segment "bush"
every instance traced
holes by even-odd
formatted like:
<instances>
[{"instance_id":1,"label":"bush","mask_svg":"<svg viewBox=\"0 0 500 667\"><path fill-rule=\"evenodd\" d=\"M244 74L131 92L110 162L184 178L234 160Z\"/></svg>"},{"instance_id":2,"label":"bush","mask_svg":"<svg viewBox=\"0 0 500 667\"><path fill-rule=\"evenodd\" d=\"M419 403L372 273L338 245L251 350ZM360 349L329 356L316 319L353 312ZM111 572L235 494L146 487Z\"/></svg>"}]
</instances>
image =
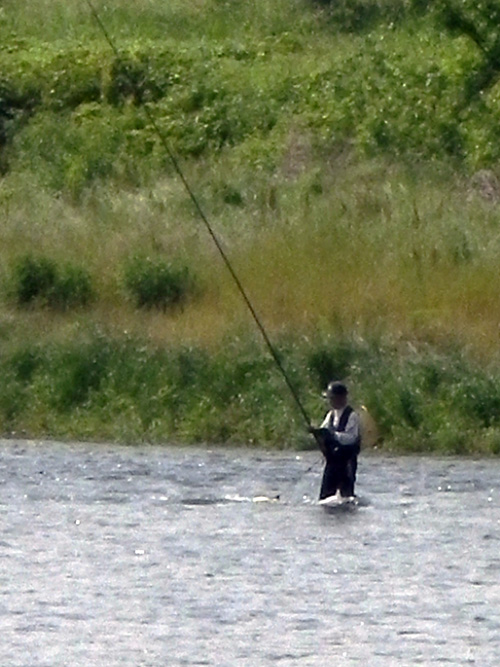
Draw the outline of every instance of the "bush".
<instances>
[{"instance_id":1,"label":"bush","mask_svg":"<svg viewBox=\"0 0 500 667\"><path fill-rule=\"evenodd\" d=\"M340 380L344 378L349 374L352 363L356 356L356 350L347 343L340 342L329 348L323 347L319 347L310 352L308 356L307 365L310 372L317 382L317 386L321 389L325 389L328 383L333 380Z\"/></svg>"},{"instance_id":2,"label":"bush","mask_svg":"<svg viewBox=\"0 0 500 667\"><path fill-rule=\"evenodd\" d=\"M101 384L108 372L113 356L113 346L103 339L98 338L78 346L69 346L61 350L54 350L52 354L53 369L50 373L51 377L52 389L49 401L55 409L65 411L86 403L93 392L98 392Z\"/></svg>"},{"instance_id":3,"label":"bush","mask_svg":"<svg viewBox=\"0 0 500 667\"><path fill-rule=\"evenodd\" d=\"M56 280L48 296L48 304L53 308L61 310L67 310L71 308L88 305L93 296L93 291L90 276L83 268L68 264L61 268L56 277Z\"/></svg>"},{"instance_id":4,"label":"bush","mask_svg":"<svg viewBox=\"0 0 500 667\"><path fill-rule=\"evenodd\" d=\"M127 265L124 272L124 283L127 291L137 306L143 308L159 308L165 311L169 308L183 304L193 291L194 281L187 267L172 264L160 259L134 257Z\"/></svg>"},{"instance_id":5,"label":"bush","mask_svg":"<svg viewBox=\"0 0 500 667\"><path fill-rule=\"evenodd\" d=\"M56 282L56 267L53 261L43 257L35 257L28 255L19 260L14 269L13 284L12 289L17 305L24 306L32 304L35 300L47 297Z\"/></svg>"},{"instance_id":6,"label":"bush","mask_svg":"<svg viewBox=\"0 0 500 667\"><path fill-rule=\"evenodd\" d=\"M68 264L58 267L54 261L45 257L26 255L20 259L14 267L12 281L11 293L16 304L21 307L28 306L35 304L47 306L57 310L65 310L75 307L87 305L91 301L93 294L90 276L84 269Z\"/></svg>"},{"instance_id":7,"label":"bush","mask_svg":"<svg viewBox=\"0 0 500 667\"><path fill-rule=\"evenodd\" d=\"M150 62L151 58L147 55L143 54L137 58L129 57L117 57L111 65L107 78L105 76L105 83L103 93L109 103L116 106L129 101L140 106L144 101L157 100L163 96L168 84L168 74L164 76L162 68L158 68L158 63Z\"/></svg>"}]
</instances>

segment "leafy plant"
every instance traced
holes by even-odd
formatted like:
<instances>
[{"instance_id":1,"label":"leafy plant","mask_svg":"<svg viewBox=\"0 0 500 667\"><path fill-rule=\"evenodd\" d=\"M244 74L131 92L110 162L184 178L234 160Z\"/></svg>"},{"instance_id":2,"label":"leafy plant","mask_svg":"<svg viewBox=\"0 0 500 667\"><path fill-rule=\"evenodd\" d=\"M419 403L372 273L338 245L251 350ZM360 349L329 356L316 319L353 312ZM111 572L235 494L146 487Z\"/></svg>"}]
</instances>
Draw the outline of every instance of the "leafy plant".
<instances>
[{"instance_id":1,"label":"leafy plant","mask_svg":"<svg viewBox=\"0 0 500 667\"><path fill-rule=\"evenodd\" d=\"M10 290L15 302L18 306L23 307L35 304L46 306L58 310L64 310L88 304L93 296L93 291L89 274L86 270L68 263L63 266L59 266L52 260L43 256L25 255L14 266Z\"/></svg>"},{"instance_id":2,"label":"leafy plant","mask_svg":"<svg viewBox=\"0 0 500 667\"><path fill-rule=\"evenodd\" d=\"M86 270L80 267L68 264L59 268L55 282L48 295L48 303L51 308L62 310L67 310L76 307L88 305L93 297L93 290L90 276Z\"/></svg>"},{"instance_id":3,"label":"leafy plant","mask_svg":"<svg viewBox=\"0 0 500 667\"><path fill-rule=\"evenodd\" d=\"M498 29L500 18L500 4L495 0L439 0L431 4L422 0L413 0L417 9L434 13L437 18L439 26L449 31L450 35L467 39L475 47L476 55L480 58L466 75L463 90L463 97L457 100L457 107L464 107L477 100L498 81L500 74L500 36Z\"/></svg>"},{"instance_id":4,"label":"leafy plant","mask_svg":"<svg viewBox=\"0 0 500 667\"><path fill-rule=\"evenodd\" d=\"M137 307L146 308L158 308L164 310L183 304L194 291L194 280L187 266L170 263L162 259L155 259L148 257L135 257L126 265L124 273L124 285Z\"/></svg>"},{"instance_id":5,"label":"leafy plant","mask_svg":"<svg viewBox=\"0 0 500 667\"><path fill-rule=\"evenodd\" d=\"M19 306L24 306L32 304L37 299L46 299L50 293L56 281L57 272L55 263L50 259L43 257L37 257L30 255L26 255L20 259L14 267L12 283L12 291L16 301Z\"/></svg>"}]
</instances>

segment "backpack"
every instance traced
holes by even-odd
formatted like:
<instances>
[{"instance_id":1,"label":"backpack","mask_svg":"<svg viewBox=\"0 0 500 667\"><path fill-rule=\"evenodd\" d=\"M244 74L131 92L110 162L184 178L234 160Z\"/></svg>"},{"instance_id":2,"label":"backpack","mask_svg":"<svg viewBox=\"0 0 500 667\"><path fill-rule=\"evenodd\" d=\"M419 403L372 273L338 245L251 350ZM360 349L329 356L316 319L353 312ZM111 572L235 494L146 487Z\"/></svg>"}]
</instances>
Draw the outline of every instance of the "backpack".
<instances>
[{"instance_id":1,"label":"backpack","mask_svg":"<svg viewBox=\"0 0 500 667\"><path fill-rule=\"evenodd\" d=\"M360 425L361 447L376 447L379 443L381 439L378 427L374 419L366 407L363 404L360 409L357 411L360 418Z\"/></svg>"}]
</instances>

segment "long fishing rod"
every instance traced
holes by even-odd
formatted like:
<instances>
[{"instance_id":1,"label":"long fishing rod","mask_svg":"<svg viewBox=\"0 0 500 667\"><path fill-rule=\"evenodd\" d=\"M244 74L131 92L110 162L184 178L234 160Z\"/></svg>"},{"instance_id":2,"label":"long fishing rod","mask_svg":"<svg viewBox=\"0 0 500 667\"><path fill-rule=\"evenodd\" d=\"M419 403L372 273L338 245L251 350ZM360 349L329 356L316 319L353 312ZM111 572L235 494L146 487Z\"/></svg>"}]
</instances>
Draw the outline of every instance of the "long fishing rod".
<instances>
[{"instance_id":1,"label":"long fishing rod","mask_svg":"<svg viewBox=\"0 0 500 667\"><path fill-rule=\"evenodd\" d=\"M230 261L192 189L189 184L179 163L164 134L159 127L146 102L143 106L148 119L161 144L168 156L174 168L207 230L222 258L257 326L269 351L289 389L296 404L308 428L311 429L311 421L300 399L297 391L286 372L281 360L251 302L239 278L231 265ZM115 54L119 58L120 54L91 0L86 0L88 6L107 42ZM129 79L130 84L135 88L135 82Z\"/></svg>"}]
</instances>

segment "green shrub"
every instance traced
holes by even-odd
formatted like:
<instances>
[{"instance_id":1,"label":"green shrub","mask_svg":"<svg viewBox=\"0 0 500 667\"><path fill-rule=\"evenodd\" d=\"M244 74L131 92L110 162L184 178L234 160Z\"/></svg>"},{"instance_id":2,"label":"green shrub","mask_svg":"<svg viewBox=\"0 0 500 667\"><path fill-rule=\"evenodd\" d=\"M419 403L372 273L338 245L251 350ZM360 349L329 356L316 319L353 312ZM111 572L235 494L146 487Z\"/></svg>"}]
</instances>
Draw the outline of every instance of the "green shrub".
<instances>
[{"instance_id":1,"label":"green shrub","mask_svg":"<svg viewBox=\"0 0 500 667\"><path fill-rule=\"evenodd\" d=\"M67 263L65 266L61 267L57 275L56 280L48 296L48 303L50 307L60 310L67 310L76 307L88 305L93 297L93 291L90 277L88 273L85 269Z\"/></svg>"},{"instance_id":2,"label":"green shrub","mask_svg":"<svg viewBox=\"0 0 500 667\"><path fill-rule=\"evenodd\" d=\"M53 260L41 256L25 255L15 264L11 281L11 294L17 306L23 307L35 304L49 307L58 310L67 310L74 307L87 305L93 297L93 292L90 275L84 269L68 263L59 267Z\"/></svg>"},{"instance_id":3,"label":"green shrub","mask_svg":"<svg viewBox=\"0 0 500 667\"><path fill-rule=\"evenodd\" d=\"M79 346L72 346L56 352L55 367L51 374L53 387L51 401L54 407L61 410L68 410L84 403L88 400L92 392L98 391L102 381L106 376L112 356L112 347L105 341L98 339Z\"/></svg>"},{"instance_id":4,"label":"green shrub","mask_svg":"<svg viewBox=\"0 0 500 667\"><path fill-rule=\"evenodd\" d=\"M42 358L41 352L36 348L26 346L14 352L10 360L9 369L16 381L22 383L30 383L41 362Z\"/></svg>"},{"instance_id":5,"label":"green shrub","mask_svg":"<svg viewBox=\"0 0 500 667\"><path fill-rule=\"evenodd\" d=\"M24 306L32 304L35 300L46 299L50 293L56 281L57 270L54 262L44 257L35 257L30 255L26 255L20 259L14 267L12 285L12 289L17 305Z\"/></svg>"},{"instance_id":6,"label":"green shrub","mask_svg":"<svg viewBox=\"0 0 500 667\"><path fill-rule=\"evenodd\" d=\"M188 267L173 264L160 259L134 257L126 266L124 273L124 283L126 290L138 308L157 308L165 310L169 308L183 304L193 291L194 283Z\"/></svg>"},{"instance_id":7,"label":"green shrub","mask_svg":"<svg viewBox=\"0 0 500 667\"><path fill-rule=\"evenodd\" d=\"M223 201L227 204L238 207L243 206L244 202L243 196L238 188L226 182L221 188L221 194Z\"/></svg>"},{"instance_id":8,"label":"green shrub","mask_svg":"<svg viewBox=\"0 0 500 667\"><path fill-rule=\"evenodd\" d=\"M313 376L317 381L318 387L322 389L326 388L328 382L345 378L348 374L350 370L350 366L353 360L354 354L350 346L346 344L339 343L331 348L318 348L312 351L308 357L308 367Z\"/></svg>"},{"instance_id":9,"label":"green shrub","mask_svg":"<svg viewBox=\"0 0 500 667\"><path fill-rule=\"evenodd\" d=\"M103 93L107 101L114 106L130 101L137 105L141 104L145 101L156 100L162 97L168 84L168 80L161 80L162 69L157 67L156 71L147 55L138 58L124 57L117 57L112 63L108 74L108 78L105 82Z\"/></svg>"}]
</instances>

